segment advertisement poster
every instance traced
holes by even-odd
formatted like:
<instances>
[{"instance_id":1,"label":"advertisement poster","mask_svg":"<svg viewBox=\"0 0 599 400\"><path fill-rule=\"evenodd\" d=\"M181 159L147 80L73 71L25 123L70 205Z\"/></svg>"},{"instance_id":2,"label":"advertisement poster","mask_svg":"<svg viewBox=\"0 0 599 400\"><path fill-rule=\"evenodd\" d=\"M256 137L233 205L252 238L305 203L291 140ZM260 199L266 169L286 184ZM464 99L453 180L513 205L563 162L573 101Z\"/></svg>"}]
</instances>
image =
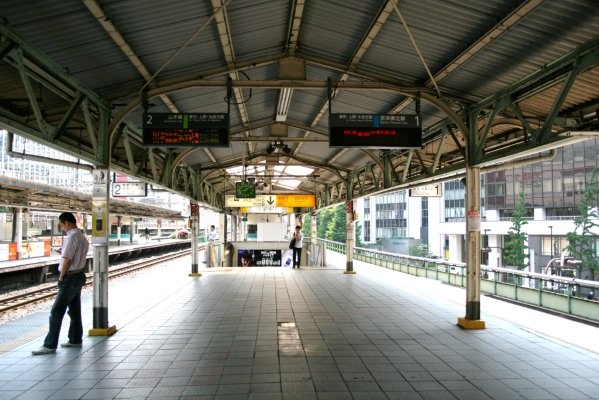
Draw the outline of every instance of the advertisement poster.
<instances>
[{"instance_id":1,"label":"advertisement poster","mask_svg":"<svg viewBox=\"0 0 599 400\"><path fill-rule=\"evenodd\" d=\"M24 258L28 258L49 256L51 250L49 241L44 241L42 242L28 242L22 244L22 254Z\"/></svg>"},{"instance_id":2,"label":"advertisement poster","mask_svg":"<svg viewBox=\"0 0 599 400\"><path fill-rule=\"evenodd\" d=\"M245 267L256 266L261 267L272 266L281 267L281 250L244 250L240 249L238 252L238 267Z\"/></svg>"}]
</instances>

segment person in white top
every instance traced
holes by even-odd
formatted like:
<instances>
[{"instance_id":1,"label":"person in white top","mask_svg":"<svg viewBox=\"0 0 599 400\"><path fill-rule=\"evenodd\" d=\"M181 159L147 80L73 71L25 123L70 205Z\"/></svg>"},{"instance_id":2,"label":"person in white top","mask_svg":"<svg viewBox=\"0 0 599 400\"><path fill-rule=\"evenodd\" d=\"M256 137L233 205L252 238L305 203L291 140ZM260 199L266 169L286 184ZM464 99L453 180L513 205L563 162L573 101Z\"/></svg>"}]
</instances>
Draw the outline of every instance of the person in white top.
<instances>
[{"instance_id":1,"label":"person in white top","mask_svg":"<svg viewBox=\"0 0 599 400\"><path fill-rule=\"evenodd\" d=\"M301 226L297 225L294 232L293 239L295 240L293 250L293 258L292 256L293 264L293 268L300 268L301 262L301 255L303 244L303 235L301 231Z\"/></svg>"},{"instance_id":2,"label":"person in white top","mask_svg":"<svg viewBox=\"0 0 599 400\"><path fill-rule=\"evenodd\" d=\"M208 238L209 241L214 241L218 240L218 235L216 231L215 230L215 226L211 224L209 233Z\"/></svg>"},{"instance_id":3,"label":"person in white top","mask_svg":"<svg viewBox=\"0 0 599 400\"><path fill-rule=\"evenodd\" d=\"M218 239L218 235L215 230L215 226L211 224L208 236L208 243L205 252L205 261L208 265L208 267L215 267L217 262L215 253L217 248L215 246Z\"/></svg>"},{"instance_id":4,"label":"person in white top","mask_svg":"<svg viewBox=\"0 0 599 400\"><path fill-rule=\"evenodd\" d=\"M75 216L68 211L59 215L59 226L67 234L61 250L61 258L58 269L60 273L58 283L58 292L51 310L49 321L49 331L41 348L32 352L33 355L42 355L56 353L63 317L67 309L71 320L68 333L69 342L62 343L62 347L82 347L83 331L81 313L81 290L86 280L84 269L87 259L89 243L83 232L77 228L77 222Z\"/></svg>"}]
</instances>

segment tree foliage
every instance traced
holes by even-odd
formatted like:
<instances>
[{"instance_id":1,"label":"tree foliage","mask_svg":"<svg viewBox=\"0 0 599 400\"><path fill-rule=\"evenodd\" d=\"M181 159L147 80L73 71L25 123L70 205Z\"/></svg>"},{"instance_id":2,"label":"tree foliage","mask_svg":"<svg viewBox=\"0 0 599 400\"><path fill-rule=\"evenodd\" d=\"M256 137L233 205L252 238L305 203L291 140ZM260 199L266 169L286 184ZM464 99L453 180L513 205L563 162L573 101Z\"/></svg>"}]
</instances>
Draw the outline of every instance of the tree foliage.
<instances>
[{"instance_id":1,"label":"tree foliage","mask_svg":"<svg viewBox=\"0 0 599 400\"><path fill-rule=\"evenodd\" d=\"M342 243L345 243L347 235L346 233L347 229L346 225L347 217L346 211L343 204L339 204L339 205L321 210L317 216L317 237ZM361 240L361 232L362 228L360 224L356 222L355 226L354 239L355 240L354 245L361 248L364 244Z\"/></svg>"},{"instance_id":2,"label":"tree foliage","mask_svg":"<svg viewBox=\"0 0 599 400\"><path fill-rule=\"evenodd\" d=\"M572 257L581 262L578 267L578 277L581 277L583 268L590 271L592 281L599 268L599 264L596 257L596 236L593 232L599 225L597 222L597 202L598 198L597 189L597 169L594 169L590 182L585 182L585 189L582 200L578 205L579 215L574 218L574 222L575 228L573 232L567 233L568 245L566 249Z\"/></svg>"},{"instance_id":3,"label":"tree foliage","mask_svg":"<svg viewBox=\"0 0 599 400\"><path fill-rule=\"evenodd\" d=\"M346 240L346 216L345 207L342 205L338 205L332 208L332 217L328 224L327 229L325 234L327 239L338 242L344 243Z\"/></svg>"},{"instance_id":4,"label":"tree foliage","mask_svg":"<svg viewBox=\"0 0 599 400\"><path fill-rule=\"evenodd\" d=\"M311 218L310 214L304 214L302 218L302 233L304 237L305 238L306 238L310 237L311 233Z\"/></svg>"},{"instance_id":5,"label":"tree foliage","mask_svg":"<svg viewBox=\"0 0 599 400\"><path fill-rule=\"evenodd\" d=\"M355 232L354 237L355 241L354 243L355 247L364 247L364 244L361 239L362 228L361 223L357 222L355 224Z\"/></svg>"},{"instance_id":6,"label":"tree foliage","mask_svg":"<svg viewBox=\"0 0 599 400\"><path fill-rule=\"evenodd\" d=\"M415 256L418 257L432 257L433 255L428 244L422 243L417 243L419 244L414 244L409 247L409 255Z\"/></svg>"},{"instance_id":7,"label":"tree foliage","mask_svg":"<svg viewBox=\"0 0 599 400\"><path fill-rule=\"evenodd\" d=\"M522 231L522 227L529 222L525 219L526 213L526 209L524 205L524 193L520 192L519 199L511 218L512 225L508 230L508 235L505 243L504 254L504 258L507 265L513 266L520 270L526 269L527 265L526 259L528 251L527 240L527 234Z\"/></svg>"},{"instance_id":8,"label":"tree foliage","mask_svg":"<svg viewBox=\"0 0 599 400\"><path fill-rule=\"evenodd\" d=\"M319 238L322 238L343 243L346 241L346 217L344 205L338 205L336 206L327 208L319 212L317 218L317 234Z\"/></svg>"},{"instance_id":9,"label":"tree foliage","mask_svg":"<svg viewBox=\"0 0 599 400\"><path fill-rule=\"evenodd\" d=\"M329 224L333 217L332 208L326 208L318 212L317 219L317 236L320 238L329 239L326 235L327 228Z\"/></svg>"}]
</instances>

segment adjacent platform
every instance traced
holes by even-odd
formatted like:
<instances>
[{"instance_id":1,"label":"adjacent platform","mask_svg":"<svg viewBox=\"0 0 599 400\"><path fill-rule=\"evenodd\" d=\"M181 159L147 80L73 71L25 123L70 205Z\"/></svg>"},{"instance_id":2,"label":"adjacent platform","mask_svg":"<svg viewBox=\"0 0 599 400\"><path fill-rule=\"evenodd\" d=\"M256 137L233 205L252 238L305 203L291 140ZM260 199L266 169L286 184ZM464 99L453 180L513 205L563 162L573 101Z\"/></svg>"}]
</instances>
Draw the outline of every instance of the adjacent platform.
<instances>
[{"instance_id":1,"label":"adjacent platform","mask_svg":"<svg viewBox=\"0 0 599 400\"><path fill-rule=\"evenodd\" d=\"M119 258L126 258L132 255L136 255L145 252L150 253L156 251L165 251L182 246L190 247L190 239L162 239L164 240L145 241L141 241L133 243L124 243L120 245L111 244L109 248L109 255L111 262ZM34 269L50 265L57 264L60 258L60 253L53 251L50 256L44 257L39 257L25 258L18 260L0 261L0 273L12 272L22 270ZM90 247L88 254L88 259L93 258L93 252Z\"/></svg>"},{"instance_id":2,"label":"adjacent platform","mask_svg":"<svg viewBox=\"0 0 599 400\"><path fill-rule=\"evenodd\" d=\"M41 346L47 323L48 309L19 320L0 325L0 332L14 332L13 337L3 336L5 354L0 355L0 398L71 399L163 398L176 399L506 399L599 399L599 329L484 297L480 305L487 329L466 331L457 326L456 318L464 313L465 291L429 280L355 262L356 275L343 274L344 268L223 268L201 269L202 277L188 277L190 260L184 260L109 284L109 320L120 327L116 334L109 337L85 337L83 349L58 349L55 355L33 357L29 352ZM84 323L91 326L91 295L85 294ZM66 339L66 323L60 339Z\"/></svg>"}]
</instances>

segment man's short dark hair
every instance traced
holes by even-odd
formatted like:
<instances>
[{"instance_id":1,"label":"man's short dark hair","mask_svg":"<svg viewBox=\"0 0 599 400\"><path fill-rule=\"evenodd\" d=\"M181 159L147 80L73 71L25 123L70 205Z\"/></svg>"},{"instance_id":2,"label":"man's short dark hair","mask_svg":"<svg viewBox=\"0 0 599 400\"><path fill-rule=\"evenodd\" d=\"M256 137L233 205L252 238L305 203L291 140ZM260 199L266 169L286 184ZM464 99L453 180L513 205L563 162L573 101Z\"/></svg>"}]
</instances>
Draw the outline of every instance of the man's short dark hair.
<instances>
[{"instance_id":1,"label":"man's short dark hair","mask_svg":"<svg viewBox=\"0 0 599 400\"><path fill-rule=\"evenodd\" d=\"M77 221L73 213L69 212L65 212L61 214L58 216L60 222L68 222L74 225L78 224L77 223Z\"/></svg>"}]
</instances>

